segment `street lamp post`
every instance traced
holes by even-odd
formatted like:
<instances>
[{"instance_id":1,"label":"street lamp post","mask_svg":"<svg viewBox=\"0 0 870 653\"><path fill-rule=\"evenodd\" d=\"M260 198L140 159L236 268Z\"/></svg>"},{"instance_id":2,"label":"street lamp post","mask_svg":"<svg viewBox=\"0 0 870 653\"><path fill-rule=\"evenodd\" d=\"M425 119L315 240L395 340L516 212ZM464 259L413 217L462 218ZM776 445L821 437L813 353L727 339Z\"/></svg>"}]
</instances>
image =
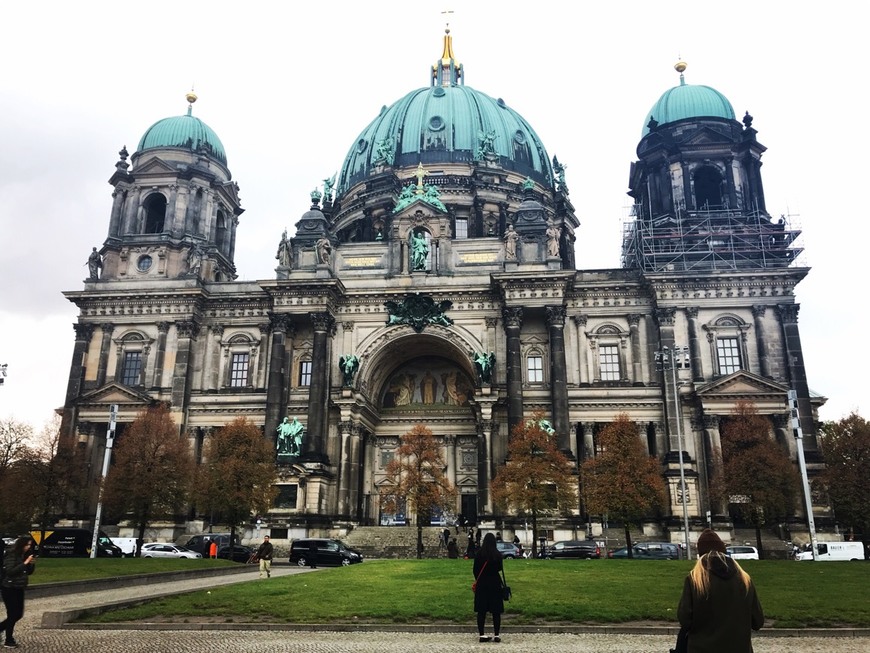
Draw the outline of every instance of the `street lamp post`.
<instances>
[{"instance_id":1,"label":"street lamp post","mask_svg":"<svg viewBox=\"0 0 870 653\"><path fill-rule=\"evenodd\" d=\"M690 537L687 502L687 487L685 479L685 474L683 452L684 447L682 429L681 408L677 375L677 369L681 367L689 367L688 348L684 346L674 346L672 350L665 346L654 356L660 369L664 371L670 370L675 402L675 419L677 426L679 465L681 489L681 501L683 517L684 540L687 559L691 559Z\"/></svg>"}]
</instances>

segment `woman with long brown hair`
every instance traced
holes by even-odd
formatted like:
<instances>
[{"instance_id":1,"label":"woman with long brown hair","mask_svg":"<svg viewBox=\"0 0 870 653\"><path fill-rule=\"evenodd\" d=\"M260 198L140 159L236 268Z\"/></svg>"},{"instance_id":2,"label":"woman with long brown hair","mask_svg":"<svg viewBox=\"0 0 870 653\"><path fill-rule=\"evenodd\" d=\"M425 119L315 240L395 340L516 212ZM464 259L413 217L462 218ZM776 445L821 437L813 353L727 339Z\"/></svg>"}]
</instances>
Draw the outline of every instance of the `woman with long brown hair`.
<instances>
[{"instance_id":1,"label":"woman with long brown hair","mask_svg":"<svg viewBox=\"0 0 870 653\"><path fill-rule=\"evenodd\" d=\"M492 613L494 636L492 640L496 642L501 642L500 635L501 615L504 611L504 606L500 573L503 568L502 556L497 547L495 536L491 533L487 533L484 537L481 546L474 559L473 572L475 578L474 609L477 615L477 623L480 642L489 642L491 638L484 633L486 616L487 612Z\"/></svg>"},{"instance_id":2,"label":"woman with long brown hair","mask_svg":"<svg viewBox=\"0 0 870 653\"><path fill-rule=\"evenodd\" d=\"M699 558L686 578L678 609L678 617L681 626L688 631L688 653L752 653L751 631L760 629L764 622L764 615L752 580L736 561L725 555L726 546L714 531L707 529L700 534L697 545Z\"/></svg>"}]
</instances>

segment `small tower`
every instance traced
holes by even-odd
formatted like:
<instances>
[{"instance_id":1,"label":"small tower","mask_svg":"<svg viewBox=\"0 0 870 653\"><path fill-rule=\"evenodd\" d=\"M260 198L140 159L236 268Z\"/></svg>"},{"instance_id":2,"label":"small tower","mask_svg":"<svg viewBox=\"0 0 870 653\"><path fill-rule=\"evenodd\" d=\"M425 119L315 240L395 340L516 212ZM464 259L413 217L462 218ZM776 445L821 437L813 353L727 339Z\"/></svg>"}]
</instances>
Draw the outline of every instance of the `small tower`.
<instances>
[{"instance_id":1,"label":"small tower","mask_svg":"<svg viewBox=\"0 0 870 653\"><path fill-rule=\"evenodd\" d=\"M772 219L766 209L760 170L762 153L767 149L757 141L751 118L747 111L742 123L736 120L732 105L725 96L708 86L686 84L684 73L688 65L681 60L674 66L679 75L679 85L666 91L647 114L637 151L638 159L631 167L628 194L634 199L633 220L625 225L623 245L623 267L651 272L691 270L743 270L787 267L801 251L792 244L800 233L789 230L783 218Z\"/></svg>"},{"instance_id":2,"label":"small tower","mask_svg":"<svg viewBox=\"0 0 870 653\"><path fill-rule=\"evenodd\" d=\"M238 217L242 212L237 185L232 179L223 145L214 131L191 113L197 97L192 91L185 96L189 105L185 115L166 118L155 123L143 135L129 165L126 147L122 148L115 172L109 181L114 188L109 230L102 252L103 264L101 281L187 278L205 281L225 281L237 278L234 260L235 239Z\"/></svg>"}]
</instances>

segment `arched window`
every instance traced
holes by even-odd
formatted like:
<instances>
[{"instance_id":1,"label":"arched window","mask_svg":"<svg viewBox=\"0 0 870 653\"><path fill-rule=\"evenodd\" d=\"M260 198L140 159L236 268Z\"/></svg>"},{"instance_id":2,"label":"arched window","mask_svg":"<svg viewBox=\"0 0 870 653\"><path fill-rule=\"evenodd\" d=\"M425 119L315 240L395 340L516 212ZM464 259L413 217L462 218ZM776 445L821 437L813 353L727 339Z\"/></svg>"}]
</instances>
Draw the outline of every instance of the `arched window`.
<instances>
[{"instance_id":1,"label":"arched window","mask_svg":"<svg viewBox=\"0 0 870 653\"><path fill-rule=\"evenodd\" d=\"M217 214L216 229L216 244L218 251L224 254L228 254L225 250L225 245L227 238L227 233L226 218L224 212L219 210Z\"/></svg>"},{"instance_id":2,"label":"arched window","mask_svg":"<svg viewBox=\"0 0 870 653\"><path fill-rule=\"evenodd\" d=\"M697 210L706 210L714 208L721 208L724 204L722 196L722 186L723 180L719 171L714 167L710 165L706 165L696 169L693 176L695 200L695 206Z\"/></svg>"},{"instance_id":3,"label":"arched window","mask_svg":"<svg viewBox=\"0 0 870 653\"><path fill-rule=\"evenodd\" d=\"M145 201L143 205L145 212L145 233L154 234L163 232L166 214L167 202L164 196L160 193L152 193Z\"/></svg>"}]
</instances>

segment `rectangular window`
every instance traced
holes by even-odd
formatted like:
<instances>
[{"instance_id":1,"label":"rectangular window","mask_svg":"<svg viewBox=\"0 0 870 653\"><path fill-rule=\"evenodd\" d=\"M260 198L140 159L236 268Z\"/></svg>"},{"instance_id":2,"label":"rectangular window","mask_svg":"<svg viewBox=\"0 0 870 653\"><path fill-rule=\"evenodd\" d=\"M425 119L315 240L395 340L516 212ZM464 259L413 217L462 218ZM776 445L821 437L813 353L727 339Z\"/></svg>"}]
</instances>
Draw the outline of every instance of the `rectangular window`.
<instances>
[{"instance_id":1,"label":"rectangular window","mask_svg":"<svg viewBox=\"0 0 870 653\"><path fill-rule=\"evenodd\" d=\"M140 384L142 361L142 352L124 352L122 383L129 386L136 386Z\"/></svg>"},{"instance_id":2,"label":"rectangular window","mask_svg":"<svg viewBox=\"0 0 870 653\"><path fill-rule=\"evenodd\" d=\"M234 353L232 355L230 377L230 387L246 387L248 383L249 354L245 353Z\"/></svg>"},{"instance_id":3,"label":"rectangular window","mask_svg":"<svg viewBox=\"0 0 870 653\"><path fill-rule=\"evenodd\" d=\"M723 375L734 373L742 368L740 359L739 340L735 337L717 338L717 354L719 373Z\"/></svg>"},{"instance_id":4,"label":"rectangular window","mask_svg":"<svg viewBox=\"0 0 870 653\"><path fill-rule=\"evenodd\" d=\"M277 485L278 492L273 502L273 507L281 509L295 509L297 506L298 485L294 484ZM276 529L272 528L272 536L277 538Z\"/></svg>"},{"instance_id":5,"label":"rectangular window","mask_svg":"<svg viewBox=\"0 0 870 653\"><path fill-rule=\"evenodd\" d=\"M455 223L455 239L468 239L468 223L467 219L463 218L456 218Z\"/></svg>"},{"instance_id":6,"label":"rectangular window","mask_svg":"<svg viewBox=\"0 0 870 653\"><path fill-rule=\"evenodd\" d=\"M312 366L312 361L301 361L300 363L299 386L311 386Z\"/></svg>"},{"instance_id":7,"label":"rectangular window","mask_svg":"<svg viewBox=\"0 0 870 653\"><path fill-rule=\"evenodd\" d=\"M527 381L530 383L539 383L543 382L543 360L541 356L529 356L527 359Z\"/></svg>"},{"instance_id":8,"label":"rectangular window","mask_svg":"<svg viewBox=\"0 0 870 653\"><path fill-rule=\"evenodd\" d=\"M600 380L605 381L620 381L620 373L618 347L617 345L599 345Z\"/></svg>"}]
</instances>

